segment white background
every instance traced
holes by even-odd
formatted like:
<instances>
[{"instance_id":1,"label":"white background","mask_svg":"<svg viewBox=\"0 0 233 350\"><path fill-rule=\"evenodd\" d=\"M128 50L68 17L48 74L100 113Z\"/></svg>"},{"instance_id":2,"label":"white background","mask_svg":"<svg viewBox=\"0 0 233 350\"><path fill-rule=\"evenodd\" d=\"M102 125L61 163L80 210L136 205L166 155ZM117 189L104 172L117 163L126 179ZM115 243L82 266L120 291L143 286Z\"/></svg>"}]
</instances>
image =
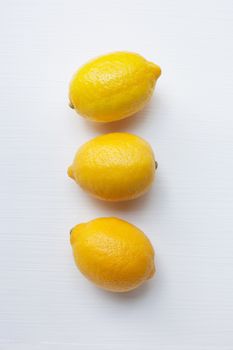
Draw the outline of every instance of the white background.
<instances>
[{"instance_id":1,"label":"white background","mask_svg":"<svg viewBox=\"0 0 233 350\"><path fill-rule=\"evenodd\" d=\"M233 74L233 0L156 0L120 0L116 1L42 0L1 0L0 21L1 51L0 62L0 162L1 166L0 197L1 202L0 285L0 350L87 350L91 349L102 350L233 350L233 344L233 224L233 110L232 106ZM74 265L69 242L69 230L76 224L96 217L113 215L128 220L142 229L150 238L156 248L158 273L155 279L134 292L122 295L107 293L96 288L83 278ZM131 119L108 125L93 124L76 115L68 106L67 90L69 81L74 71L88 59L113 50L135 51L162 66L163 72L152 101L144 111ZM66 169L79 146L92 137L110 131L123 131L135 133L147 139L154 148L159 164L157 181L149 194L136 201L120 204L107 204L91 198L80 190L66 175Z\"/></svg>"}]
</instances>

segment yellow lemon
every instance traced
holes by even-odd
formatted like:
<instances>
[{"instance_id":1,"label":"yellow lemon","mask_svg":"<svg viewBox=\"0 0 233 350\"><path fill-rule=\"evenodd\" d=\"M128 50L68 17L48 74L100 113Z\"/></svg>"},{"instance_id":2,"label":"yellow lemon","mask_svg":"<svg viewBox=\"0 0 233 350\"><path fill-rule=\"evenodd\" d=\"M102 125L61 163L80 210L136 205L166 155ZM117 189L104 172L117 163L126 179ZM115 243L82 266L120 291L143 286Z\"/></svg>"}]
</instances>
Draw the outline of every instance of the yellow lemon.
<instances>
[{"instance_id":1,"label":"yellow lemon","mask_svg":"<svg viewBox=\"0 0 233 350\"><path fill-rule=\"evenodd\" d=\"M122 201L137 198L146 192L152 184L157 166L152 149L146 141L135 135L127 133L110 133L93 138L82 146L76 154L72 165L68 169L68 175L76 181L83 189L97 198L109 201Z\"/></svg>"},{"instance_id":2,"label":"yellow lemon","mask_svg":"<svg viewBox=\"0 0 233 350\"><path fill-rule=\"evenodd\" d=\"M109 122L122 119L128 117L141 110L149 100L154 90L155 84L161 73L160 67L153 63L148 61L138 54L127 52L114 52L94 59L80 68L74 76L70 84L69 94L70 106L76 110L81 115L89 119L100 122Z\"/></svg>"},{"instance_id":3,"label":"yellow lemon","mask_svg":"<svg viewBox=\"0 0 233 350\"><path fill-rule=\"evenodd\" d=\"M115 292L125 292L134 289L153 276L155 272L154 259L154 250L149 240L142 231L133 225L117 218L100 218L75 226L71 231L71 235L70 239L76 264L80 271L90 280L98 286L107 290Z\"/></svg>"}]
</instances>

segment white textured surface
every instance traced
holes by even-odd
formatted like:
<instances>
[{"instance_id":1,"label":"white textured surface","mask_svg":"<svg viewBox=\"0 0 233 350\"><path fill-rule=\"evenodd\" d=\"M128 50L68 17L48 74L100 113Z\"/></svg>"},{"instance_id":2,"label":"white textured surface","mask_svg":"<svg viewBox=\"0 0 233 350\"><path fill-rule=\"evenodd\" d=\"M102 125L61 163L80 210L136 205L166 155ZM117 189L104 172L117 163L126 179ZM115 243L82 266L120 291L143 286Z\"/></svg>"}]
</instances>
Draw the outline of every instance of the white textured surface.
<instances>
[{"instance_id":1,"label":"white textured surface","mask_svg":"<svg viewBox=\"0 0 233 350\"><path fill-rule=\"evenodd\" d=\"M233 350L233 235L232 231L233 187L233 114L232 101L233 79L233 2L229 0L175 0L140 1L136 0L98 1L9 0L1 1L0 20L1 49L0 56L0 128L1 132L0 145L1 178L0 187L1 211L0 276L0 350L7 350L87 350L91 349L104 350ZM106 126L92 124L75 115L67 106L67 86L72 73L83 63L94 56L116 50L129 50L138 52L161 65L164 74L158 82L156 94L147 109L134 118ZM154 243L157 254L157 278L131 294L115 295L98 290L83 278L75 268L69 244L69 230L74 224L96 217L115 215L130 221L145 231ZM151 143L157 155L159 166L157 182L149 194L134 202L122 204L106 204L89 198L66 177L66 169L73 157L76 148L91 137L110 131L125 131L139 134Z\"/></svg>"}]
</instances>

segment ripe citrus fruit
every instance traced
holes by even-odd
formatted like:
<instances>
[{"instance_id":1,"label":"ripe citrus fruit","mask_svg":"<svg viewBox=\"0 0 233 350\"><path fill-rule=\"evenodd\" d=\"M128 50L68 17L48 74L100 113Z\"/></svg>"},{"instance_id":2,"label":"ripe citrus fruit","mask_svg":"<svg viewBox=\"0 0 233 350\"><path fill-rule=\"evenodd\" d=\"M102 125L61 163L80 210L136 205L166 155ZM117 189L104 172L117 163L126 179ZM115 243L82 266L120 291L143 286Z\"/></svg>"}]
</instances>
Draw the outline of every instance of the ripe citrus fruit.
<instances>
[{"instance_id":1,"label":"ripe citrus fruit","mask_svg":"<svg viewBox=\"0 0 233 350\"><path fill-rule=\"evenodd\" d=\"M83 189L97 198L109 201L122 201L137 198L146 192L152 184L157 166L152 149L148 143L141 138L135 135L127 133L111 133L96 137L85 143L77 152L72 165L68 169L68 175L76 181Z\"/></svg>"},{"instance_id":2,"label":"ripe citrus fruit","mask_svg":"<svg viewBox=\"0 0 233 350\"><path fill-rule=\"evenodd\" d=\"M100 218L75 226L71 231L71 235L70 239L76 264L80 271L90 280L98 286L104 289L115 292L125 292L134 289L153 276L155 272L154 259L154 250L149 240L142 231L133 225L125 221L115 218Z\"/></svg>"},{"instance_id":3,"label":"ripe citrus fruit","mask_svg":"<svg viewBox=\"0 0 233 350\"><path fill-rule=\"evenodd\" d=\"M89 119L100 122L109 122L122 119L128 117L141 110L149 100L153 92L157 80L161 74L161 68L153 63L148 61L141 56L135 53L125 52L117 52L104 55L92 60L80 68L74 76L70 84L69 94L70 106L76 110L81 115Z\"/></svg>"}]
</instances>

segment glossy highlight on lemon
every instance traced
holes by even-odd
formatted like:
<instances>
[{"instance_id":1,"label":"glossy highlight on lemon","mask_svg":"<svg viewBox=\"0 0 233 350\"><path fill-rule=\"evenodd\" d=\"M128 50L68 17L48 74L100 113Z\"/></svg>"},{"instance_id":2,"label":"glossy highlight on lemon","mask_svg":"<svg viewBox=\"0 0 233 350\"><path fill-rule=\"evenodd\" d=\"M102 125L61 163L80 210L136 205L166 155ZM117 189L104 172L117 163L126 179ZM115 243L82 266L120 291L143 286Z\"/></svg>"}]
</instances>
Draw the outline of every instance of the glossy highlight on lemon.
<instances>
[{"instance_id":1,"label":"glossy highlight on lemon","mask_svg":"<svg viewBox=\"0 0 233 350\"><path fill-rule=\"evenodd\" d=\"M143 232L135 226L123 220L112 217L110 218L100 218L84 223L75 226L71 231L70 241L72 246L75 262L78 268L83 274L87 278L101 288L114 292L126 292L136 288L153 276L155 272L154 257L154 250L149 240Z\"/></svg>"},{"instance_id":2,"label":"glossy highlight on lemon","mask_svg":"<svg viewBox=\"0 0 233 350\"><path fill-rule=\"evenodd\" d=\"M133 199L138 197L145 193L150 187L154 179L157 166L151 146L144 140L138 136L127 133L111 133L96 137L85 143L77 152L72 164L68 169L68 175L87 192L97 198L108 201L123 201Z\"/></svg>"},{"instance_id":3,"label":"glossy highlight on lemon","mask_svg":"<svg viewBox=\"0 0 233 350\"><path fill-rule=\"evenodd\" d=\"M76 110L79 114L91 120L99 122L109 122L126 118L141 110L151 98L157 80L161 74L161 70L159 66L153 63L148 61L138 54L129 52L116 52L104 55L90 61L80 68L73 77L70 85L69 92L70 106Z\"/></svg>"}]
</instances>

